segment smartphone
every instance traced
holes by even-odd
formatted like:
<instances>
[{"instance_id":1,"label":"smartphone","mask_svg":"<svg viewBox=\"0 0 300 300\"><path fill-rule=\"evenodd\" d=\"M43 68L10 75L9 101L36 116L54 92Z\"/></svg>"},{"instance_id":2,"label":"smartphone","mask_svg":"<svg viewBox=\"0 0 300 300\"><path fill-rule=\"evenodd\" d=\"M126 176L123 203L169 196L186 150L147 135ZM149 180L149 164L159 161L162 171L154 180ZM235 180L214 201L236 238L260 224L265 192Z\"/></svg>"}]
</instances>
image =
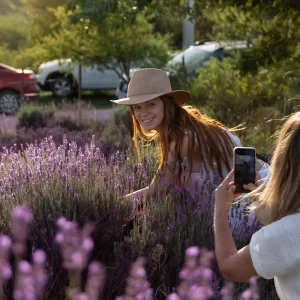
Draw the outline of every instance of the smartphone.
<instances>
[{"instance_id":1,"label":"smartphone","mask_svg":"<svg viewBox=\"0 0 300 300\"><path fill-rule=\"evenodd\" d=\"M236 187L236 188L235 192L240 193L248 193L249 191L244 189L242 185L250 183L255 183L255 159L256 157L255 148L249 147L237 147L235 148L234 149L234 183Z\"/></svg>"}]
</instances>

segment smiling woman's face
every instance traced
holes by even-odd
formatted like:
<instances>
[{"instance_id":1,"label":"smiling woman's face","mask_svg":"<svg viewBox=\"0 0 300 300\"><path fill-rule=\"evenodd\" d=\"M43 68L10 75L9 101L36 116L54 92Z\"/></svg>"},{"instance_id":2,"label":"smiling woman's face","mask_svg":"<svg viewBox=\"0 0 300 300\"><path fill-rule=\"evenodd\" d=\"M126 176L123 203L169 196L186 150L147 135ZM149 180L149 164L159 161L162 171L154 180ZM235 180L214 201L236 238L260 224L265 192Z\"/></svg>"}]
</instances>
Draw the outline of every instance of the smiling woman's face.
<instances>
[{"instance_id":1,"label":"smiling woman's face","mask_svg":"<svg viewBox=\"0 0 300 300\"><path fill-rule=\"evenodd\" d=\"M156 98L146 102L134 105L132 105L133 110L135 118L143 128L143 129L147 131L154 130L158 130L164 118L164 106L163 102L160 98Z\"/></svg>"}]
</instances>

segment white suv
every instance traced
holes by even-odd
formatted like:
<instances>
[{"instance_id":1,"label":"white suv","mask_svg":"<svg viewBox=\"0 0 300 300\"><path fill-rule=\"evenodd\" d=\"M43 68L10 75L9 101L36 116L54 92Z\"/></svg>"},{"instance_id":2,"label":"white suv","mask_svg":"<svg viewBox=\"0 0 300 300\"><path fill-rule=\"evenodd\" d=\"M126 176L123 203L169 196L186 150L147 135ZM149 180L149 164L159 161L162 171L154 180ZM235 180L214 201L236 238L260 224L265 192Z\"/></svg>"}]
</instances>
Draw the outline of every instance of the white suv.
<instances>
[{"instance_id":1,"label":"white suv","mask_svg":"<svg viewBox=\"0 0 300 300\"><path fill-rule=\"evenodd\" d=\"M39 67L37 77L37 81L42 90L51 91L55 96L64 97L71 95L75 91L78 86L79 70L79 65L70 59L60 60L55 60L43 63ZM111 69L100 68L96 65L89 66L82 66L81 87L84 90L114 89L116 89L119 83L119 78L116 72Z\"/></svg>"},{"instance_id":2,"label":"white suv","mask_svg":"<svg viewBox=\"0 0 300 300\"><path fill-rule=\"evenodd\" d=\"M193 45L175 55L166 65L164 69L166 70L172 83L178 76L177 71L182 68L183 58L184 58L186 73L188 77L198 77L197 69L203 68L206 62L213 58L219 59L220 60L225 57L229 57L234 55L233 51L240 51L241 49L245 49L253 45L248 45L246 41L225 42L203 41L201 42L197 42ZM125 75L123 74L124 80L121 79L117 88L115 94L118 99L126 97L127 93L128 81ZM137 69L131 69L130 72L130 78L132 73Z\"/></svg>"}]
</instances>

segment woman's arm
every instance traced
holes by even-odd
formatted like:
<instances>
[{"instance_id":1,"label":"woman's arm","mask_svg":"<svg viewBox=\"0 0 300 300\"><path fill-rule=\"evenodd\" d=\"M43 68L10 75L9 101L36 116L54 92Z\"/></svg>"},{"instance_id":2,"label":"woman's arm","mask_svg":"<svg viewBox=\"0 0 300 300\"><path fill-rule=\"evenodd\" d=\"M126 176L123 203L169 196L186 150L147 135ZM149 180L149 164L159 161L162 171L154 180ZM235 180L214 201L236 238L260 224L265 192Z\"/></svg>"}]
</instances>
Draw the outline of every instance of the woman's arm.
<instances>
[{"instance_id":1,"label":"woman's arm","mask_svg":"<svg viewBox=\"0 0 300 300\"><path fill-rule=\"evenodd\" d=\"M215 250L218 266L223 277L228 280L238 282L244 282L249 281L250 278L258 275L253 265L250 253L249 246L247 246L238 251L234 243L230 230L228 220L228 210L232 203L235 187L230 182L234 172L230 172L221 185L215 190L215 207L214 220L215 242Z\"/></svg>"},{"instance_id":2,"label":"woman's arm","mask_svg":"<svg viewBox=\"0 0 300 300\"><path fill-rule=\"evenodd\" d=\"M162 194L168 194L170 190L169 184L173 179L174 175L171 169L167 167L166 168L165 178L156 177L155 176L150 184L150 185L142 189L138 190L126 195L124 199L130 200L146 198L152 198ZM172 166L172 164L176 163L176 160L173 154L174 152L175 147L175 143L171 141L170 146L170 150L168 154L167 163L168 166Z\"/></svg>"},{"instance_id":3,"label":"woman's arm","mask_svg":"<svg viewBox=\"0 0 300 300\"><path fill-rule=\"evenodd\" d=\"M147 197L148 197L149 191L149 187L149 186L142 189L138 190L126 195L124 198L127 200L132 201L135 199L141 199Z\"/></svg>"}]
</instances>

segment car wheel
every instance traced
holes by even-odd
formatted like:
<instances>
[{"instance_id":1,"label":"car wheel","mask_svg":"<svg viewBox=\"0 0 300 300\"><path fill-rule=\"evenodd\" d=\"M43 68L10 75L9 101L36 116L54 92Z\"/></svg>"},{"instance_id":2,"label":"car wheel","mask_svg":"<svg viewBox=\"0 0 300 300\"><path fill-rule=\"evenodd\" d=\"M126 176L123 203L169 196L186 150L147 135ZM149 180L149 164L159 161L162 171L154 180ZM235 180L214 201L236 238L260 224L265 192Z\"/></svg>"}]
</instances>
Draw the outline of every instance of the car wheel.
<instances>
[{"instance_id":1,"label":"car wheel","mask_svg":"<svg viewBox=\"0 0 300 300\"><path fill-rule=\"evenodd\" d=\"M59 97L67 97L71 95L73 91L72 81L70 78L61 76L62 77L57 77L53 79L53 84L52 82L51 90L53 95Z\"/></svg>"},{"instance_id":2,"label":"car wheel","mask_svg":"<svg viewBox=\"0 0 300 300\"><path fill-rule=\"evenodd\" d=\"M9 115L15 114L19 107L20 103L20 96L16 92L10 91L5 91L1 93L0 94L0 109L1 113L3 113Z\"/></svg>"}]
</instances>

